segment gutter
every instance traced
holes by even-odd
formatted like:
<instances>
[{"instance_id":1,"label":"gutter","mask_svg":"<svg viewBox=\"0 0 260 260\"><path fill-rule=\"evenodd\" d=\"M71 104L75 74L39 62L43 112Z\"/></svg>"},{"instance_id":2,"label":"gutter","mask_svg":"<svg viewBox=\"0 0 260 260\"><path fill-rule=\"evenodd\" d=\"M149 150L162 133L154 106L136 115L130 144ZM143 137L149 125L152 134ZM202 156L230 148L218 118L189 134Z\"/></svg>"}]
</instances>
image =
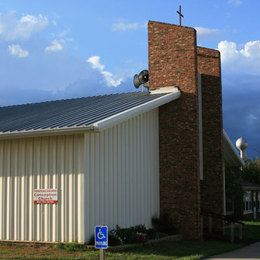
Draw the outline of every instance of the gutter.
<instances>
[{"instance_id":1,"label":"gutter","mask_svg":"<svg viewBox=\"0 0 260 260\"><path fill-rule=\"evenodd\" d=\"M101 131L114 125L124 121L131 117L133 117L153 109L163 105L179 98L182 93L176 87L172 92L156 99L145 103L141 105L132 108L104 119L96 122L90 125L82 126L77 126L57 128L50 128L33 130L29 130L9 132L0 133L0 139L5 139L27 137L43 136L54 135L66 134L77 133L83 133L87 131Z\"/></svg>"}]
</instances>

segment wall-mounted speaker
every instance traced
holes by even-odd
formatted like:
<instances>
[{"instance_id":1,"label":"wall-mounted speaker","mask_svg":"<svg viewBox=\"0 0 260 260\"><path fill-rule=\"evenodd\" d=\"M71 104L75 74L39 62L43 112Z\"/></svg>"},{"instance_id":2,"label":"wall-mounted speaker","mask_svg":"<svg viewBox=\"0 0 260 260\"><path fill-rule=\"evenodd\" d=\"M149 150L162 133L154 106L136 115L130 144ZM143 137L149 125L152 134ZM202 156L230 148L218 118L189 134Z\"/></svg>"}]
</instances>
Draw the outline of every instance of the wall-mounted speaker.
<instances>
[{"instance_id":1,"label":"wall-mounted speaker","mask_svg":"<svg viewBox=\"0 0 260 260\"><path fill-rule=\"evenodd\" d=\"M135 87L135 88L139 88L142 85L146 84L149 80L149 74L148 70L144 70L142 71L138 74L135 74L133 79L133 83Z\"/></svg>"}]
</instances>

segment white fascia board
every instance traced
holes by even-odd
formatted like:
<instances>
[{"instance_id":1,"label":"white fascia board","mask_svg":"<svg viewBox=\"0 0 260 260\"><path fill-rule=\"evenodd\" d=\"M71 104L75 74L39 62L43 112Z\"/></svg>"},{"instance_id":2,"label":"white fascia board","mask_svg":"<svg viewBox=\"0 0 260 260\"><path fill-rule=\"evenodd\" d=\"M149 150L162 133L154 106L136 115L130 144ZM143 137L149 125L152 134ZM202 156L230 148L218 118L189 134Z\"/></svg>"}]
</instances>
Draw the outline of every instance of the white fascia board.
<instances>
[{"instance_id":1,"label":"white fascia board","mask_svg":"<svg viewBox=\"0 0 260 260\"><path fill-rule=\"evenodd\" d=\"M154 100L150 101L146 103L127 110L112 116L99 121L93 124L93 128L100 131L110 127L114 125L124 121L130 118L146 112L156 108L170 102L179 98L181 94L181 92L176 88L174 92L165 95Z\"/></svg>"},{"instance_id":2,"label":"white fascia board","mask_svg":"<svg viewBox=\"0 0 260 260\"><path fill-rule=\"evenodd\" d=\"M229 151L228 152L232 158L233 158L237 161L239 165L243 166L245 163L240 157L237 152L235 147L229 138L227 134L223 128L223 134L224 140L228 146L229 147Z\"/></svg>"}]
</instances>

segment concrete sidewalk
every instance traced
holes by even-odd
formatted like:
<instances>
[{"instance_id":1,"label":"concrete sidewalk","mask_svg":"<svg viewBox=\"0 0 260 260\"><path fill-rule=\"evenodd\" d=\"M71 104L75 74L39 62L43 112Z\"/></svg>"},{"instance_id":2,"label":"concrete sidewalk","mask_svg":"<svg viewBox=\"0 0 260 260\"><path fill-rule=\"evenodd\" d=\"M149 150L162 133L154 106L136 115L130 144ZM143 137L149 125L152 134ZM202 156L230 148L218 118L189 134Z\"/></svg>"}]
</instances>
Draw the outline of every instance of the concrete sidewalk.
<instances>
[{"instance_id":1,"label":"concrete sidewalk","mask_svg":"<svg viewBox=\"0 0 260 260\"><path fill-rule=\"evenodd\" d=\"M245 260L249 260L253 259L260 260L260 242L258 242L242 248L226 253L209 258L207 259L214 260L238 260L242 259Z\"/></svg>"}]
</instances>

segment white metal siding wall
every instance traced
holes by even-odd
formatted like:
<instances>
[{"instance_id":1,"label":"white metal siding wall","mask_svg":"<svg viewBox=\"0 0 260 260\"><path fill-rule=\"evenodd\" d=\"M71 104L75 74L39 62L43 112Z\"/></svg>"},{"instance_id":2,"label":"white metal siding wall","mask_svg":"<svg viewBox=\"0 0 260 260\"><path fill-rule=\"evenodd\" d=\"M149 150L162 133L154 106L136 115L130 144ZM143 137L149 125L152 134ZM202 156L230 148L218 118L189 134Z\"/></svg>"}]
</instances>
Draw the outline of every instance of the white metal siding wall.
<instances>
[{"instance_id":1,"label":"white metal siding wall","mask_svg":"<svg viewBox=\"0 0 260 260\"><path fill-rule=\"evenodd\" d=\"M158 110L156 109L140 115L99 133L85 133L86 155L86 212L87 240L93 233L93 229L96 224L106 224L111 228L116 226L127 227L139 224L151 225L151 217L159 214L159 141L158 118Z\"/></svg>"},{"instance_id":2,"label":"white metal siding wall","mask_svg":"<svg viewBox=\"0 0 260 260\"><path fill-rule=\"evenodd\" d=\"M0 240L47 241L51 242L58 241L65 241L70 242L75 241L84 242L84 171L83 169L84 135L72 135L70 136L47 137L7 140L0 140ZM34 205L32 196L34 188L58 188L58 205Z\"/></svg>"}]
</instances>

